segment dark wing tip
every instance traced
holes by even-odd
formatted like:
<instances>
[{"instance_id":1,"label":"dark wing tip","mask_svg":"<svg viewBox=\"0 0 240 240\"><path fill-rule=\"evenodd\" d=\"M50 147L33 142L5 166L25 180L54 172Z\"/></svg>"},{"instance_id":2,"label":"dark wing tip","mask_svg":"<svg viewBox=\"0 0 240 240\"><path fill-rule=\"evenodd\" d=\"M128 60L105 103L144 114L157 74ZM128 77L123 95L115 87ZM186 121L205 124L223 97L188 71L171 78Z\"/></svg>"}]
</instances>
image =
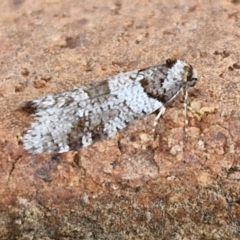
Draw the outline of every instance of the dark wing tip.
<instances>
[{"instance_id":1,"label":"dark wing tip","mask_svg":"<svg viewBox=\"0 0 240 240\"><path fill-rule=\"evenodd\" d=\"M19 109L32 114L33 112L34 114L37 108L33 101L25 101L27 102L23 102L19 107Z\"/></svg>"},{"instance_id":2,"label":"dark wing tip","mask_svg":"<svg viewBox=\"0 0 240 240\"><path fill-rule=\"evenodd\" d=\"M173 66L177 61L176 59L167 59L166 62L166 64L168 68L172 68Z\"/></svg>"}]
</instances>

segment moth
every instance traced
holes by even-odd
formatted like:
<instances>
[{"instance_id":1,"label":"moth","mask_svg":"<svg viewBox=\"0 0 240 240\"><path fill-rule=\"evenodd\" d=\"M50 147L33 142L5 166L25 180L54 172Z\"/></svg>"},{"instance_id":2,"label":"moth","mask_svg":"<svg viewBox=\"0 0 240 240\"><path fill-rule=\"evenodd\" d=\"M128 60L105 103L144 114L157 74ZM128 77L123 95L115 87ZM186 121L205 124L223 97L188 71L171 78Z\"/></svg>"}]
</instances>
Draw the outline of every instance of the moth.
<instances>
[{"instance_id":1,"label":"moth","mask_svg":"<svg viewBox=\"0 0 240 240\"><path fill-rule=\"evenodd\" d=\"M148 68L121 73L102 81L59 93L46 96L30 101L22 103L21 108L26 110L30 110L34 112L33 116L34 120L24 136L23 141L24 148L31 153L61 153L87 146L97 141L112 135L127 126L134 121L148 114L158 111L157 119L163 114L167 106L178 96L181 91L185 91L185 98L187 99L188 88L195 86L198 79L197 72L191 65L184 61L167 59L166 63Z\"/></svg>"}]
</instances>

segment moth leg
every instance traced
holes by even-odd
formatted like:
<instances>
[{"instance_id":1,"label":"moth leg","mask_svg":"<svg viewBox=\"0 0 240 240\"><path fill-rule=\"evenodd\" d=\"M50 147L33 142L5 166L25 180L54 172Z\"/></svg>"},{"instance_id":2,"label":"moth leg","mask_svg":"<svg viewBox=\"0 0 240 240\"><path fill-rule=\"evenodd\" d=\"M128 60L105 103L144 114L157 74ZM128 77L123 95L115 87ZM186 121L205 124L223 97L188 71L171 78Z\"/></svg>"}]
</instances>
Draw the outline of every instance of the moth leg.
<instances>
[{"instance_id":1,"label":"moth leg","mask_svg":"<svg viewBox=\"0 0 240 240\"><path fill-rule=\"evenodd\" d=\"M155 132L156 126L160 117L163 115L166 109L165 105L164 107L163 105L159 110L159 112L157 116L156 116L154 120L152 133L154 134Z\"/></svg>"}]
</instances>

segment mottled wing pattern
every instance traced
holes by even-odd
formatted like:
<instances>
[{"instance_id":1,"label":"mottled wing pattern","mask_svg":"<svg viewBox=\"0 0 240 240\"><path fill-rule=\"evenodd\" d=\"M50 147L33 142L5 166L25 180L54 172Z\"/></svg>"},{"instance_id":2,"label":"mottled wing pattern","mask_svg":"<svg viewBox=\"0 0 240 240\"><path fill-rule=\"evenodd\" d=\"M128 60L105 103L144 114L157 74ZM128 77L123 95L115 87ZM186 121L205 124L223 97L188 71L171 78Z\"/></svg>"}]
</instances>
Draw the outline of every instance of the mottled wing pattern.
<instances>
[{"instance_id":1,"label":"mottled wing pattern","mask_svg":"<svg viewBox=\"0 0 240 240\"><path fill-rule=\"evenodd\" d=\"M137 77L143 78L141 77L137 71L121 74L96 84L89 85L76 89L54 95L50 95L30 102L32 107L36 108L36 112L34 116L34 121L24 137L24 148L30 152L38 153L45 152L49 153L56 152L64 152L82 147L88 146L95 141L111 135L123 128L135 119L161 108L162 103L154 99L150 99L144 91L139 81L136 81ZM28 102L26 105L30 105Z\"/></svg>"},{"instance_id":2,"label":"mottled wing pattern","mask_svg":"<svg viewBox=\"0 0 240 240\"><path fill-rule=\"evenodd\" d=\"M83 86L79 88L48 96L24 103L23 108L30 108L35 110L34 120L30 128L24 136L24 148L31 153L58 153L65 152L87 146L96 141L109 136L124 128L133 121L162 108L177 95L183 86L183 76L185 72L182 65L187 63L178 60L174 63L169 63L141 70L137 70L119 74L100 82ZM182 64L175 69L175 73L171 73L172 66L176 67L178 61Z\"/></svg>"}]
</instances>

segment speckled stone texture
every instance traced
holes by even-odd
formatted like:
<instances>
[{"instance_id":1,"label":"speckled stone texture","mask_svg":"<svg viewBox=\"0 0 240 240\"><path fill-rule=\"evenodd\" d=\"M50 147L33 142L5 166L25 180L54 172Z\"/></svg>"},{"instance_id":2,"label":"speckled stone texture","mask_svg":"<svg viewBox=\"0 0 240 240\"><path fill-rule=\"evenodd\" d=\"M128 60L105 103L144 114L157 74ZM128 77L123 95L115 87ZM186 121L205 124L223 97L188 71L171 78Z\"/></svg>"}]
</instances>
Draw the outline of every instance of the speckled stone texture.
<instances>
[{"instance_id":1,"label":"speckled stone texture","mask_svg":"<svg viewBox=\"0 0 240 240\"><path fill-rule=\"evenodd\" d=\"M221 239L240 239L240 234L240 47L240 0L199 1L137 0L100 1L58 0L33 1L29 0L6 0L0 2L0 57L1 61L0 80L0 239L19 239L23 240L42 239ZM180 96L168 109L157 125L155 136L151 135L155 115L149 115L112 137L76 152L54 155L41 154L37 155L29 154L22 149L22 135L32 121L29 115L19 110L18 106L24 101L100 80L118 73L155 65L163 62L168 58L182 59L192 64L198 71L200 79L195 87L190 90L188 140L184 139L184 117L183 100Z\"/></svg>"}]
</instances>

